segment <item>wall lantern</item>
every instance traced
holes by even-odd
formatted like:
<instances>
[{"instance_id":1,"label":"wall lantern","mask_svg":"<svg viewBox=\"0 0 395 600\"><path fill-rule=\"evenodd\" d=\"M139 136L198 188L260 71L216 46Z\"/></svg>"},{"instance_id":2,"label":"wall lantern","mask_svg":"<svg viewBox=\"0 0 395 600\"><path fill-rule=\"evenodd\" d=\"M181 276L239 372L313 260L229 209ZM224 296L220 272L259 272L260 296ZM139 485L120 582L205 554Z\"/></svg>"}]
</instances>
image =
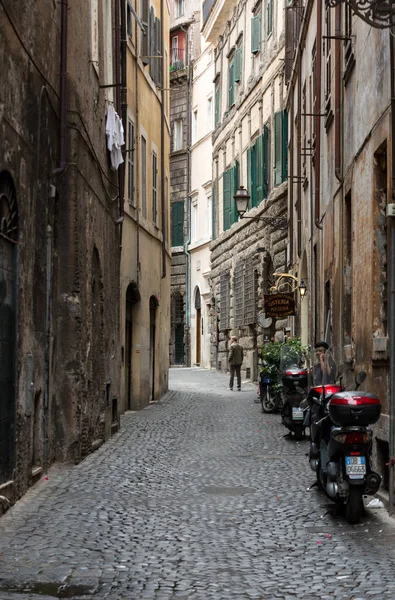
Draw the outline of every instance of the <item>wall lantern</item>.
<instances>
[{"instance_id":1,"label":"wall lantern","mask_svg":"<svg viewBox=\"0 0 395 600\"><path fill-rule=\"evenodd\" d=\"M329 7L334 7L342 3L348 5L354 12L358 16L369 25L375 28L382 29L392 27L395 23L395 5L392 1L384 0L326 0L326 5Z\"/></svg>"},{"instance_id":2,"label":"wall lantern","mask_svg":"<svg viewBox=\"0 0 395 600\"><path fill-rule=\"evenodd\" d=\"M304 279L302 279L300 284L298 287L301 299L302 300L303 300L307 292L307 287L304 281Z\"/></svg>"},{"instance_id":3,"label":"wall lantern","mask_svg":"<svg viewBox=\"0 0 395 600\"><path fill-rule=\"evenodd\" d=\"M233 197L235 201L236 210L238 215L240 219L247 218L257 221L263 221L279 229L287 229L288 223L286 218L277 217L259 216L245 216L246 211L247 213L250 197L248 190L244 186L240 186L236 192Z\"/></svg>"}]
</instances>

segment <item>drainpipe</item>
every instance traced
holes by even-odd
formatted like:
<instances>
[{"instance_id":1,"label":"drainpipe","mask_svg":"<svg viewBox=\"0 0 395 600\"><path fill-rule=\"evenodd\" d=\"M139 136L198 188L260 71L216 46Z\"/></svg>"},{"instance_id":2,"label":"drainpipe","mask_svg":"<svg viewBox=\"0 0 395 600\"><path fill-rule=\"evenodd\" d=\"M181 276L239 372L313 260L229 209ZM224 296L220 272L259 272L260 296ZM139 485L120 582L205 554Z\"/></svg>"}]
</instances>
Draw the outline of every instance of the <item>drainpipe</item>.
<instances>
[{"instance_id":1,"label":"drainpipe","mask_svg":"<svg viewBox=\"0 0 395 600\"><path fill-rule=\"evenodd\" d=\"M314 211L314 221L317 228L322 230L323 228L320 222L320 159L321 125L321 83L322 47L322 8L323 2L319 0L317 2L317 9L316 62L316 114L315 118L316 140L316 149L315 154L316 158L315 171L315 188Z\"/></svg>"},{"instance_id":2,"label":"drainpipe","mask_svg":"<svg viewBox=\"0 0 395 600\"><path fill-rule=\"evenodd\" d=\"M115 26L114 30L115 34L115 83L116 109L122 120L125 133L127 137L127 117L125 100L126 92L126 13L126 8L123 0L116 0L114 11ZM117 222L120 228L120 248L122 248L123 220L124 212L125 165L125 161L118 167L118 185L119 189L118 206L119 217ZM125 153L126 145L121 153L125 160ZM121 43L122 45L122 60L121 57Z\"/></svg>"},{"instance_id":3,"label":"drainpipe","mask_svg":"<svg viewBox=\"0 0 395 600\"><path fill-rule=\"evenodd\" d=\"M390 352L389 365L389 403L390 411L389 434L389 455L390 459L389 476L389 514L392 515L394 511L394 471L393 458L395 454L394 442L395 382L395 218L391 217L387 220L389 232L389 257L388 261L389 269L389 297L388 318L389 348ZM395 35L395 22L389 31L390 47L391 113L391 176L392 180L391 189L391 203L395 203L395 145L394 143L395 137Z\"/></svg>"},{"instance_id":4,"label":"drainpipe","mask_svg":"<svg viewBox=\"0 0 395 600\"><path fill-rule=\"evenodd\" d=\"M292 84L292 88L290 94L290 128L289 126L290 134L289 161L289 225L290 247L290 257L289 257L291 266L293 266L294 254L293 248L294 242L294 88Z\"/></svg>"},{"instance_id":5,"label":"drainpipe","mask_svg":"<svg viewBox=\"0 0 395 600\"><path fill-rule=\"evenodd\" d=\"M191 200L190 196L191 164L190 150L191 140L191 74L189 46L189 36L187 30L186 35L186 49L188 53L187 82L187 159L187 238L185 243L186 265L186 327L188 334L188 352L187 365L191 365L191 351L190 328L190 306L191 296L190 292L191 278L191 259L188 247L191 242Z\"/></svg>"},{"instance_id":6,"label":"drainpipe","mask_svg":"<svg viewBox=\"0 0 395 600\"><path fill-rule=\"evenodd\" d=\"M61 22L60 45L60 79L59 114L59 165L52 173L53 177L62 175L66 169L66 153L65 149L66 141L66 111L67 89L67 49L68 33L67 29L68 25L68 0L60 0L61 8Z\"/></svg>"},{"instance_id":7,"label":"drainpipe","mask_svg":"<svg viewBox=\"0 0 395 600\"><path fill-rule=\"evenodd\" d=\"M335 104L335 175L339 182L342 183L341 154L341 66L340 39L335 39L335 96L334 100ZM335 37L341 36L341 6L340 4L335 7Z\"/></svg>"},{"instance_id":8,"label":"drainpipe","mask_svg":"<svg viewBox=\"0 0 395 600\"><path fill-rule=\"evenodd\" d=\"M45 363L44 380L44 420L44 436L43 459L44 473L47 473L49 465L49 434L48 430L49 416L49 396L50 374L50 346L51 324L51 312L50 308L51 290L51 278L52 256L52 229L50 225L47 225L46 256L46 301L45 324L45 354L44 359Z\"/></svg>"},{"instance_id":9,"label":"drainpipe","mask_svg":"<svg viewBox=\"0 0 395 600\"><path fill-rule=\"evenodd\" d=\"M161 43L160 47L161 59L162 82L161 103L161 184L161 201L162 223L162 279L166 277L166 221L165 217L167 208L165 205L165 156L164 137L165 123L165 104L164 100L166 92L164 89L165 75L164 31L164 0L160 0L161 36Z\"/></svg>"}]
</instances>

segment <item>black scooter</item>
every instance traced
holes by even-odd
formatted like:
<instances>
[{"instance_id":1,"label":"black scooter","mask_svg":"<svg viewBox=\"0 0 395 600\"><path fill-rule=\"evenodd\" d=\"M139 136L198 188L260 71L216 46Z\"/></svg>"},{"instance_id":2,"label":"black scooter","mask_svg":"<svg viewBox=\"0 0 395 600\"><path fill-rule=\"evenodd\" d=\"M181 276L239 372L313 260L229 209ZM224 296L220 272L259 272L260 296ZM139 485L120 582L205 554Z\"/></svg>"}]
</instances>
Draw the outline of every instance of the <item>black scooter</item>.
<instances>
[{"instance_id":1,"label":"black scooter","mask_svg":"<svg viewBox=\"0 0 395 600\"><path fill-rule=\"evenodd\" d=\"M318 484L334 502L345 507L346 518L350 524L358 523L364 513L363 494L373 495L378 491L381 481L380 475L372 470L370 464L373 434L368 425L376 423L380 417L381 405L378 397L370 393L356 391L366 377L366 372L362 371L356 376L356 389L352 391L342 391L342 385L325 381L326 366L321 383L312 387L306 400L310 408L310 466L316 474ZM325 365L334 359L326 352Z\"/></svg>"},{"instance_id":2,"label":"black scooter","mask_svg":"<svg viewBox=\"0 0 395 600\"><path fill-rule=\"evenodd\" d=\"M285 344L281 349L280 367L282 386L282 405L281 412L282 422L289 431L294 434L296 440L302 440L305 428L304 423L306 409L301 406L302 401L306 398L308 390L308 373L307 369L301 366L303 361L302 357L296 349L289 345Z\"/></svg>"}]
</instances>

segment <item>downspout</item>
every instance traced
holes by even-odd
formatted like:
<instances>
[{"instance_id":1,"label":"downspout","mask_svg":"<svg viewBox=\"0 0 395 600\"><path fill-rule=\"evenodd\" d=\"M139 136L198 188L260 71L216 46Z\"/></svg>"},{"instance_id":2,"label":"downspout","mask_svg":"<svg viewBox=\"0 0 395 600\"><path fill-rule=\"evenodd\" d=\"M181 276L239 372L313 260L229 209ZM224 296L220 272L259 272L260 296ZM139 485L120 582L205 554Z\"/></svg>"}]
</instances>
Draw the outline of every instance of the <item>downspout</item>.
<instances>
[{"instance_id":1,"label":"downspout","mask_svg":"<svg viewBox=\"0 0 395 600\"><path fill-rule=\"evenodd\" d=\"M322 0L317 0L317 18L316 51L316 116L315 114L316 146L315 155L316 159L315 164L315 187L314 210L314 220L315 226L322 231L323 228L320 222L320 156L321 134L321 83L322 47Z\"/></svg>"},{"instance_id":2,"label":"downspout","mask_svg":"<svg viewBox=\"0 0 395 600\"><path fill-rule=\"evenodd\" d=\"M68 35L68 0L60 0L61 8L61 21L60 44L60 85L59 108L59 165L52 173L52 177L60 176L65 172L66 168L66 112L67 90L67 57Z\"/></svg>"},{"instance_id":3,"label":"downspout","mask_svg":"<svg viewBox=\"0 0 395 600\"><path fill-rule=\"evenodd\" d=\"M48 473L49 463L49 396L50 374L50 347L51 325L51 311L50 307L51 291L51 278L52 256L52 228L48 223L47 228L46 251L46 298L45 321L45 366L44 383L45 387L44 396L44 436L43 459L44 473Z\"/></svg>"},{"instance_id":4,"label":"downspout","mask_svg":"<svg viewBox=\"0 0 395 600\"><path fill-rule=\"evenodd\" d=\"M114 12L115 24L115 47L116 99L116 105L117 111L121 116L125 133L127 137L127 116L125 100L126 92L126 13L126 8L123 0L115 0L115 8ZM118 207L119 217L117 222L120 228L120 248L122 248L123 220L124 212L125 167L125 161L118 167L118 182L119 190ZM121 153L125 160L125 153L126 145ZM122 45L122 61L121 58L121 43ZM121 3L121 11L120 8L120 1Z\"/></svg>"},{"instance_id":5,"label":"downspout","mask_svg":"<svg viewBox=\"0 0 395 600\"><path fill-rule=\"evenodd\" d=\"M186 327L188 334L188 349L187 366L190 366L191 362L191 341L189 336L190 332L190 316L191 312L190 301L191 296L190 292L191 276L191 259L188 247L191 242L191 209L190 186L190 180L191 160L190 155L191 133L190 129L191 113L191 71L190 64L189 41L188 30L186 33L186 47L188 54L187 79L187 141L187 223L187 236L185 244L186 264Z\"/></svg>"},{"instance_id":6,"label":"downspout","mask_svg":"<svg viewBox=\"0 0 395 600\"><path fill-rule=\"evenodd\" d=\"M165 196L165 153L164 140L165 118L165 106L164 99L166 91L164 90L165 74L164 37L164 0L160 0L160 7L161 29L161 45L160 49L161 57L161 65L162 75L161 79L162 83L161 102L161 183L161 201L162 223L162 278L166 278L166 221L165 217L166 215Z\"/></svg>"},{"instance_id":7,"label":"downspout","mask_svg":"<svg viewBox=\"0 0 395 600\"><path fill-rule=\"evenodd\" d=\"M289 126L290 134L289 161L289 225L290 247L290 265L293 266L293 262L294 226L294 195L293 191L294 183L294 90L293 85L290 94L290 128Z\"/></svg>"},{"instance_id":8,"label":"downspout","mask_svg":"<svg viewBox=\"0 0 395 600\"><path fill-rule=\"evenodd\" d=\"M389 406L390 410L389 433L389 455L390 459L389 474L389 514L392 515L394 511L394 464L393 464L395 453L394 443L395 381L395 218L391 217L387 220L389 232L389 248L390 254L388 262L389 266L389 298L388 321L389 347L390 352L389 363ZM390 48L390 60L391 102L391 203L395 203L395 91L395 21L389 30Z\"/></svg>"},{"instance_id":9,"label":"downspout","mask_svg":"<svg viewBox=\"0 0 395 600\"><path fill-rule=\"evenodd\" d=\"M335 175L339 182L342 183L341 154L341 62L340 39L335 39L335 117ZM338 38L341 34L341 5L337 5L335 9L335 37Z\"/></svg>"},{"instance_id":10,"label":"downspout","mask_svg":"<svg viewBox=\"0 0 395 600\"><path fill-rule=\"evenodd\" d=\"M301 125L302 127L302 116L301 111L302 101L302 80L301 75L302 71L301 66L301 58L302 52L299 48L298 59L298 78L297 82L298 106L298 115L297 119L298 127L298 138L297 142L299 150L297 154L297 252L299 259L301 255L301 233L302 229L301 224L302 180L301 156L302 138ZM306 153L306 148L304 148L302 152Z\"/></svg>"}]
</instances>

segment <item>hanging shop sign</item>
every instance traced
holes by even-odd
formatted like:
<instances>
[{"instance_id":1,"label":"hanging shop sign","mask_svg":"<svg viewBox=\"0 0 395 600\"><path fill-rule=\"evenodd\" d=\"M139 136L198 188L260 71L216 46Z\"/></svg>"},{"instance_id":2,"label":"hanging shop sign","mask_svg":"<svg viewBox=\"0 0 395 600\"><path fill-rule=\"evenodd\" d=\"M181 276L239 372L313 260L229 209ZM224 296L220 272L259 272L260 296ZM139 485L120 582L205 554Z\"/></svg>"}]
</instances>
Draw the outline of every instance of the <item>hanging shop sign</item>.
<instances>
[{"instance_id":1,"label":"hanging shop sign","mask_svg":"<svg viewBox=\"0 0 395 600\"><path fill-rule=\"evenodd\" d=\"M265 313L266 317L276 317L280 318L295 315L295 301L293 293L276 293L272 294L265 294L264 299Z\"/></svg>"}]
</instances>

